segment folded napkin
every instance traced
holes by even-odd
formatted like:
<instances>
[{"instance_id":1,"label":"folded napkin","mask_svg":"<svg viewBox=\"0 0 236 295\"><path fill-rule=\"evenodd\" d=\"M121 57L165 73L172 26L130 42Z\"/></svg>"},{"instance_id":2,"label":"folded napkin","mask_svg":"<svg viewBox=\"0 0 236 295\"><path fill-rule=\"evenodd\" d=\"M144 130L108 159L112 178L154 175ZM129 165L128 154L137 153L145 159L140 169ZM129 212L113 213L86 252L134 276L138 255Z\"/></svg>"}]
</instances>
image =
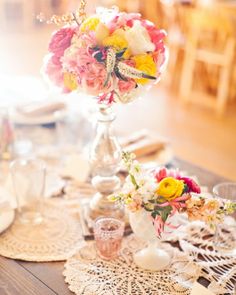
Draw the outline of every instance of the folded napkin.
<instances>
[{"instance_id":1,"label":"folded napkin","mask_svg":"<svg viewBox=\"0 0 236 295\"><path fill-rule=\"evenodd\" d=\"M34 117L51 114L57 111L64 110L66 107L65 103L64 103L60 101L36 101L38 102L33 102L29 103L19 106L16 108L17 112L24 116L30 117Z\"/></svg>"},{"instance_id":2,"label":"folded napkin","mask_svg":"<svg viewBox=\"0 0 236 295\"><path fill-rule=\"evenodd\" d=\"M73 179L78 182L82 182L82 183L86 181L89 175L90 169L89 163L85 156L81 154L70 154L66 159L63 167L61 171L61 175L66 178L70 178Z\"/></svg>"},{"instance_id":3,"label":"folded napkin","mask_svg":"<svg viewBox=\"0 0 236 295\"><path fill-rule=\"evenodd\" d=\"M122 148L126 151L130 152L135 153L138 158L139 158L156 153L157 153L163 150L167 145L167 140L159 136L152 132L146 130L142 130L140 131L135 133L128 137L123 138L120 140Z\"/></svg>"}]
</instances>

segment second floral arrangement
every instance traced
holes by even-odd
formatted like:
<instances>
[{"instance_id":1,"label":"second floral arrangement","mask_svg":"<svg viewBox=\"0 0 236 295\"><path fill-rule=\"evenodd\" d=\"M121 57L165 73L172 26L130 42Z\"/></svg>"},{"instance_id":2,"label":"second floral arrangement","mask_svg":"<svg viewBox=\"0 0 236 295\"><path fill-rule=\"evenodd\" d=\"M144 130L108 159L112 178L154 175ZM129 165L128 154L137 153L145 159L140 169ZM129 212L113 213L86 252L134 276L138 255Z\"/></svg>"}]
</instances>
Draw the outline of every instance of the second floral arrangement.
<instances>
[{"instance_id":1,"label":"second floral arrangement","mask_svg":"<svg viewBox=\"0 0 236 295\"><path fill-rule=\"evenodd\" d=\"M129 153L123 152L123 161L127 169L128 175L124 184L122 191L109 197L111 201L119 202L125 205L129 211L136 212L143 210L149 212L156 232L156 236L160 237L164 230L168 228L172 230L176 228L176 225L172 224L169 217L173 216L177 213L186 213L190 221L199 220L207 223L213 228L219 223L223 222L224 216L228 214L232 214L236 209L236 203L231 202L223 199L206 198L202 196L200 186L191 178L184 176L177 170L169 170L165 168L149 171L144 170L138 162L134 160L135 156Z\"/></svg>"}]
</instances>

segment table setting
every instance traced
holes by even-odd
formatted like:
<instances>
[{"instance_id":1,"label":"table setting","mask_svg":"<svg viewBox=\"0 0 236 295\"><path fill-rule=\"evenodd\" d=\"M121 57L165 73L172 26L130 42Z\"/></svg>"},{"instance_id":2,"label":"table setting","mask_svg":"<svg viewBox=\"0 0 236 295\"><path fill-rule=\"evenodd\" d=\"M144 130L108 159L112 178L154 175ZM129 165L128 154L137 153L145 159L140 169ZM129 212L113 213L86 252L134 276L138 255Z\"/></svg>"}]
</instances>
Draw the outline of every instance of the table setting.
<instances>
[{"instance_id":1,"label":"table setting","mask_svg":"<svg viewBox=\"0 0 236 295\"><path fill-rule=\"evenodd\" d=\"M94 106L89 119L75 111L73 119L67 120L68 111L66 103L57 100L31 103L16 107L13 113L5 109L0 114L1 125L0 162L1 171L0 184L0 294L13 294L142 295L146 294L155 295L199 294L214 295L235 294L236 274L236 184L175 157L168 140L149 130L140 130L128 136L116 136L112 126L116 116L113 105L132 103L160 80L168 59L168 51L164 43L166 33L138 14L121 12L115 7L109 9L98 7L94 15L86 16L86 1L81 0L77 11L60 16L53 15L47 22L60 26L49 41L49 52L44 61L43 75L65 93L86 93L86 101ZM12 282L10 277L15 275L18 282ZM14 128L12 118L16 120Z\"/></svg>"}]
</instances>

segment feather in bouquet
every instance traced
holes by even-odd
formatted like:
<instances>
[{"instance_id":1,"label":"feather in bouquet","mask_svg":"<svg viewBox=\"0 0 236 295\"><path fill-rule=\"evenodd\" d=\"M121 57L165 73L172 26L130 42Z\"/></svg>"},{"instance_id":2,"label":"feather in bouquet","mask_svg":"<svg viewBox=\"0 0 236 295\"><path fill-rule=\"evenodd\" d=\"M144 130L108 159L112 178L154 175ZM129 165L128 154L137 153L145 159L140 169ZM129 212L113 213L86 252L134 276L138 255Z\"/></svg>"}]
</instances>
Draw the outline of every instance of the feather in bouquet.
<instances>
[{"instance_id":1,"label":"feather in bouquet","mask_svg":"<svg viewBox=\"0 0 236 295\"><path fill-rule=\"evenodd\" d=\"M159 81L166 55L166 50L163 41L166 34L163 30L159 30L154 24L142 18L140 14L119 12L117 8L110 9L98 8L95 15L87 17L84 12L85 1L82 1L78 12L60 17L53 16L52 21L57 24L64 24L64 26L55 32L52 37L49 46L49 53L45 60L45 66L44 71L51 81L58 86L65 92L77 91L83 91L99 98L99 102L104 102L110 104L116 101L127 102L136 97L141 90L152 82Z\"/></svg>"},{"instance_id":2,"label":"feather in bouquet","mask_svg":"<svg viewBox=\"0 0 236 295\"><path fill-rule=\"evenodd\" d=\"M128 175L124 184L122 191L109 197L110 201L115 201L123 204L132 212L136 212L143 209L149 212L158 237L160 237L166 228L175 229L176 227L168 220L178 212L186 212L190 220L198 220L203 221L213 227L222 222L226 214L232 214L236 209L236 203L221 199L205 198L200 194L201 190L198 184L191 178L180 175L182 174L177 170L169 170L165 168L150 172L143 170L142 168L136 160L134 160L135 156L127 152L123 152L123 161L128 171Z\"/></svg>"}]
</instances>

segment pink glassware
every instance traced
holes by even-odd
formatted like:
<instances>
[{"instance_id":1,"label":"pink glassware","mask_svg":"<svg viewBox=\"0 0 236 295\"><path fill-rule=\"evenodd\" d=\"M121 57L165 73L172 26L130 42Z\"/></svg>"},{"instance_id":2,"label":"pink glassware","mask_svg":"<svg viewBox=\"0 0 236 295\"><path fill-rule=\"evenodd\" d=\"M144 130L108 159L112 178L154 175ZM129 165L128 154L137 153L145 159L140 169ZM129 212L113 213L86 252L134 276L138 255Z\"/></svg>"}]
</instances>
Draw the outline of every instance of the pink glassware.
<instances>
[{"instance_id":1,"label":"pink glassware","mask_svg":"<svg viewBox=\"0 0 236 295\"><path fill-rule=\"evenodd\" d=\"M124 222L121 221L117 219L109 217L101 217L96 220L94 226L94 233L95 237L96 245L99 255L103 258L108 260L113 259L117 257L120 249L124 232Z\"/></svg>"}]
</instances>

